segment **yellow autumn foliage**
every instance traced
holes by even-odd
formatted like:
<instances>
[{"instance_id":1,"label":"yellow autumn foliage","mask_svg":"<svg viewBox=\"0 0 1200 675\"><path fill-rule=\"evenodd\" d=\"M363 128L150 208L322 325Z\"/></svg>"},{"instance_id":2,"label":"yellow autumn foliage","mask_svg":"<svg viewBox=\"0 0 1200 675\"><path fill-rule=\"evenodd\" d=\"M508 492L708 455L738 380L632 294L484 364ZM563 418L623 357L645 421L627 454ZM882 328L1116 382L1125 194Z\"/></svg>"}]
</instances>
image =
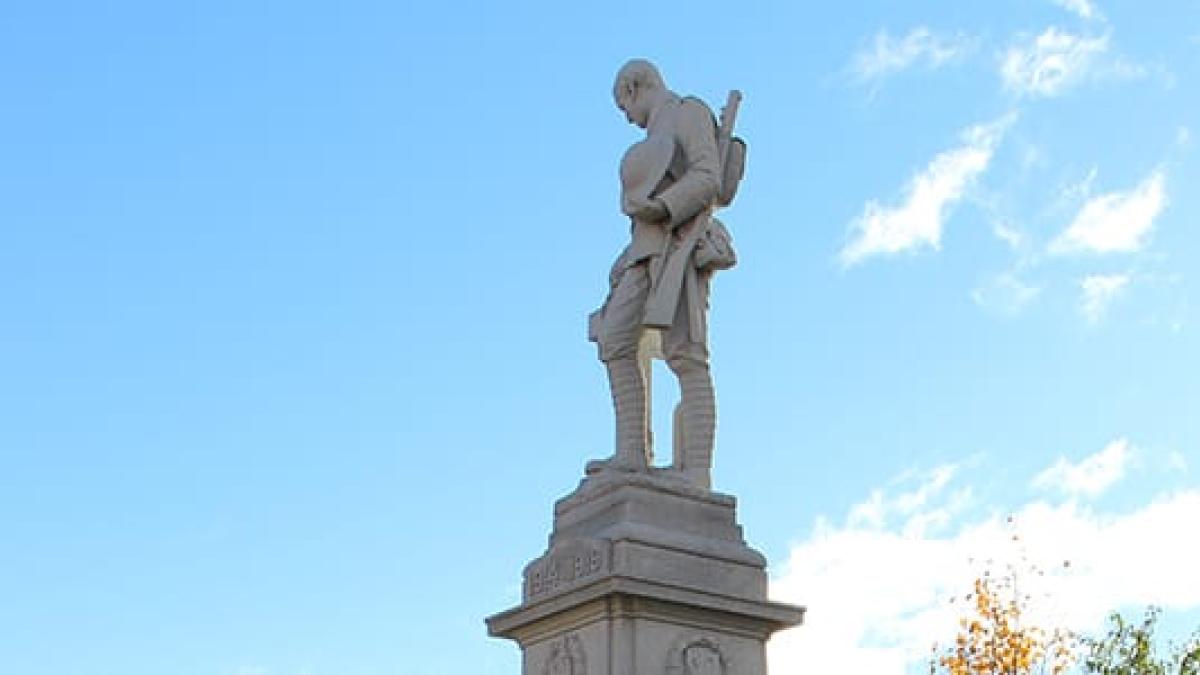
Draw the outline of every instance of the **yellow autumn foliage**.
<instances>
[{"instance_id":1,"label":"yellow autumn foliage","mask_svg":"<svg viewBox=\"0 0 1200 675\"><path fill-rule=\"evenodd\" d=\"M1064 675L1076 661L1076 637L1068 631L1057 629L1050 630L1031 624L1027 616L1025 603L1029 598L1018 593L1015 573L1010 570L1009 574L998 578L988 573L975 579L972 591L966 595L966 615L960 618L958 632L945 648L935 648L929 665L931 675Z\"/></svg>"}]
</instances>

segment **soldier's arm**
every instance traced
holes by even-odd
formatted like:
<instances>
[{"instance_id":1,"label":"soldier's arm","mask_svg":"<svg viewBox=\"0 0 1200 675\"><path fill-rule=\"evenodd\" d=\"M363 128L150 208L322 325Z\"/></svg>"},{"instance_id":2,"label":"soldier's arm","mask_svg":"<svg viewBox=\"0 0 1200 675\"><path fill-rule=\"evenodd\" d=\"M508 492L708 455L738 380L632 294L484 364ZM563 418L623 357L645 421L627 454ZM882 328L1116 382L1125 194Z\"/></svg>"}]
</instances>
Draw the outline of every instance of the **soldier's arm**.
<instances>
[{"instance_id":1,"label":"soldier's arm","mask_svg":"<svg viewBox=\"0 0 1200 675\"><path fill-rule=\"evenodd\" d=\"M716 131L711 113L703 103L693 99L684 99L677 113L675 132L677 141L682 149L686 164L686 171L676 182L657 196L668 210L670 226L675 227L689 220L714 201L720 186L720 168L716 140Z\"/></svg>"}]
</instances>

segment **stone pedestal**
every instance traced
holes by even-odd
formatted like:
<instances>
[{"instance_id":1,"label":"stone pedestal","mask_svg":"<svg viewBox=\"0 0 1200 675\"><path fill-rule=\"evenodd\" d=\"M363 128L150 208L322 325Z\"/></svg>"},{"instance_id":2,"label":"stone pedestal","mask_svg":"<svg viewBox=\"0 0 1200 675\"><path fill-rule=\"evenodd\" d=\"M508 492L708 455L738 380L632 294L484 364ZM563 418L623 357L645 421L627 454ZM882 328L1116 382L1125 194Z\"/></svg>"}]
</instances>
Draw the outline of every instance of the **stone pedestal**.
<instances>
[{"instance_id":1,"label":"stone pedestal","mask_svg":"<svg viewBox=\"0 0 1200 675\"><path fill-rule=\"evenodd\" d=\"M576 491L557 502L548 551L525 568L522 604L486 620L490 635L517 640L523 652L523 675L765 675L765 642L773 632L801 623L804 608L767 601L765 559L746 544L735 518L735 498L700 489L665 472L645 473L604 472L584 480Z\"/></svg>"}]
</instances>

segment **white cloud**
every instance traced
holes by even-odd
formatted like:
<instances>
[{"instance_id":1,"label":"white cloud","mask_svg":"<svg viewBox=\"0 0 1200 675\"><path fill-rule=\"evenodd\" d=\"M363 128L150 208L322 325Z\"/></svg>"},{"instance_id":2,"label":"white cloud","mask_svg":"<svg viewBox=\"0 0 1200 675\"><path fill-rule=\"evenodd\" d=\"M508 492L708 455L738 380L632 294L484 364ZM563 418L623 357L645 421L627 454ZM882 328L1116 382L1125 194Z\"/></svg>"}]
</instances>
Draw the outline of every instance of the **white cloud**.
<instances>
[{"instance_id":1,"label":"white cloud","mask_svg":"<svg viewBox=\"0 0 1200 675\"><path fill-rule=\"evenodd\" d=\"M1164 172L1160 169L1153 172L1138 185L1128 192L1114 192L1101 195L1090 200L1084 205L1066 230L1050 243L1049 252L1057 254L1081 252L1104 253L1133 252L1141 249L1157 217L1167 205Z\"/></svg>"},{"instance_id":2,"label":"white cloud","mask_svg":"<svg viewBox=\"0 0 1200 675\"><path fill-rule=\"evenodd\" d=\"M993 225L993 232L996 236L1007 244L1014 250L1019 250L1025 247L1027 239L1026 235L1016 227L1004 221L996 221Z\"/></svg>"},{"instance_id":3,"label":"white cloud","mask_svg":"<svg viewBox=\"0 0 1200 675\"><path fill-rule=\"evenodd\" d=\"M1094 4L1088 0L1052 0L1053 3L1077 15L1084 20L1090 20L1103 18Z\"/></svg>"},{"instance_id":4,"label":"white cloud","mask_svg":"<svg viewBox=\"0 0 1200 675\"><path fill-rule=\"evenodd\" d=\"M1002 58L1001 74L1005 87L1019 94L1049 97L1056 96L1086 77L1108 47L1108 36L1090 38L1074 35L1052 27L1035 38L1028 38L1009 48Z\"/></svg>"},{"instance_id":5,"label":"white cloud","mask_svg":"<svg viewBox=\"0 0 1200 675\"><path fill-rule=\"evenodd\" d=\"M949 208L962 199L965 191L989 165L1000 138L1015 118L1012 113L994 122L970 127L961 133L962 145L939 154L919 173L910 180L903 203L895 207L884 207L873 200L867 203L862 215L850 225L852 240L844 247L839 256L843 266L853 265L872 255L897 253L922 247L939 248L943 223Z\"/></svg>"},{"instance_id":6,"label":"white cloud","mask_svg":"<svg viewBox=\"0 0 1200 675\"><path fill-rule=\"evenodd\" d=\"M1104 317L1110 304L1128 285L1131 277L1127 274L1115 274L1113 275L1089 275L1081 281L1080 311L1088 322L1095 325Z\"/></svg>"},{"instance_id":7,"label":"white cloud","mask_svg":"<svg viewBox=\"0 0 1200 675\"><path fill-rule=\"evenodd\" d=\"M928 69L935 69L961 58L974 50L973 41L963 35L941 36L935 34L925 27L918 27L902 38L893 38L885 29L876 34L870 46L856 54L852 61L851 68L857 81L865 83L875 83L888 76L922 64Z\"/></svg>"},{"instance_id":8,"label":"white cloud","mask_svg":"<svg viewBox=\"0 0 1200 675\"><path fill-rule=\"evenodd\" d=\"M959 469L956 465L943 465L929 472L926 480L915 490L888 499L883 490L874 490L868 500L853 507L847 518L850 524L872 528L881 528L899 518L906 519L905 529L919 528L922 533L934 529L941 523L948 521L950 514L948 509L927 509L933 499L937 498ZM962 502L969 496L962 493L956 497L951 507ZM915 516L919 511L924 514L919 518Z\"/></svg>"},{"instance_id":9,"label":"white cloud","mask_svg":"<svg viewBox=\"0 0 1200 675\"><path fill-rule=\"evenodd\" d=\"M1182 125L1177 129L1176 136L1176 142L1178 146L1185 147L1191 143L1192 134L1189 127Z\"/></svg>"},{"instance_id":10,"label":"white cloud","mask_svg":"<svg viewBox=\"0 0 1200 675\"><path fill-rule=\"evenodd\" d=\"M768 646L771 672L820 672L889 674L924 672L933 642L951 639L956 628L955 606L949 599L966 591L982 568L1002 572L1010 562L1020 569L1022 557L1046 573L1022 579L1022 589L1031 592L1030 617L1037 622L1085 631L1096 630L1111 609L1158 604L1174 610L1200 607L1200 577L1194 573L1195 557L1187 552L1186 534L1200 518L1200 489L1163 494L1129 511L1101 511L1071 499L1058 502L1038 500L1011 508L1022 543L1012 543L1013 529L1000 514L1013 505L979 504L959 472L951 472L952 480L939 484L936 475L928 475L912 490L894 496L885 489L851 511L883 511L883 520L848 519L841 527L825 516L818 519L810 536L795 545L782 572L772 583L772 598L808 606L805 626L777 635ZM905 511L901 504L919 505Z\"/></svg>"},{"instance_id":11,"label":"white cloud","mask_svg":"<svg viewBox=\"0 0 1200 675\"><path fill-rule=\"evenodd\" d=\"M1121 56L1112 60L1099 74L1117 80L1136 80L1146 78L1153 75L1157 75L1168 90L1175 86L1173 73L1164 66L1150 66L1132 61Z\"/></svg>"},{"instance_id":12,"label":"white cloud","mask_svg":"<svg viewBox=\"0 0 1200 675\"><path fill-rule=\"evenodd\" d=\"M1078 463L1071 463L1065 458L1060 458L1056 463L1039 474L1032 481L1033 486L1040 489L1056 491L1068 496L1095 498L1117 482L1124 476L1130 462L1132 451L1129 440L1122 438L1113 441L1100 451L1084 459Z\"/></svg>"},{"instance_id":13,"label":"white cloud","mask_svg":"<svg viewBox=\"0 0 1200 675\"><path fill-rule=\"evenodd\" d=\"M994 311L1004 316L1016 316L1038 297L1042 289L1024 282L1014 272L1004 272L995 276L971 292L972 299L979 307Z\"/></svg>"}]
</instances>

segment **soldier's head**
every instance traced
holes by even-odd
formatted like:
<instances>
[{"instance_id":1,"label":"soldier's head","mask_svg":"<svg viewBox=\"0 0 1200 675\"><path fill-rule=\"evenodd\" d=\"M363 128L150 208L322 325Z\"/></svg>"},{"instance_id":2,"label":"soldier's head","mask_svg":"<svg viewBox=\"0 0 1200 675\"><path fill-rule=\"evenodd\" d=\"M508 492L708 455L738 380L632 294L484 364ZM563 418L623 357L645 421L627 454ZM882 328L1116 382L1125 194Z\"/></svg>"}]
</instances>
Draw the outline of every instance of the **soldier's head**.
<instances>
[{"instance_id":1,"label":"soldier's head","mask_svg":"<svg viewBox=\"0 0 1200 675\"><path fill-rule=\"evenodd\" d=\"M613 87L613 94L617 106L626 116L629 122L646 129L652 111L667 90L661 75L655 66L645 59L634 59L629 61L618 71Z\"/></svg>"}]
</instances>

